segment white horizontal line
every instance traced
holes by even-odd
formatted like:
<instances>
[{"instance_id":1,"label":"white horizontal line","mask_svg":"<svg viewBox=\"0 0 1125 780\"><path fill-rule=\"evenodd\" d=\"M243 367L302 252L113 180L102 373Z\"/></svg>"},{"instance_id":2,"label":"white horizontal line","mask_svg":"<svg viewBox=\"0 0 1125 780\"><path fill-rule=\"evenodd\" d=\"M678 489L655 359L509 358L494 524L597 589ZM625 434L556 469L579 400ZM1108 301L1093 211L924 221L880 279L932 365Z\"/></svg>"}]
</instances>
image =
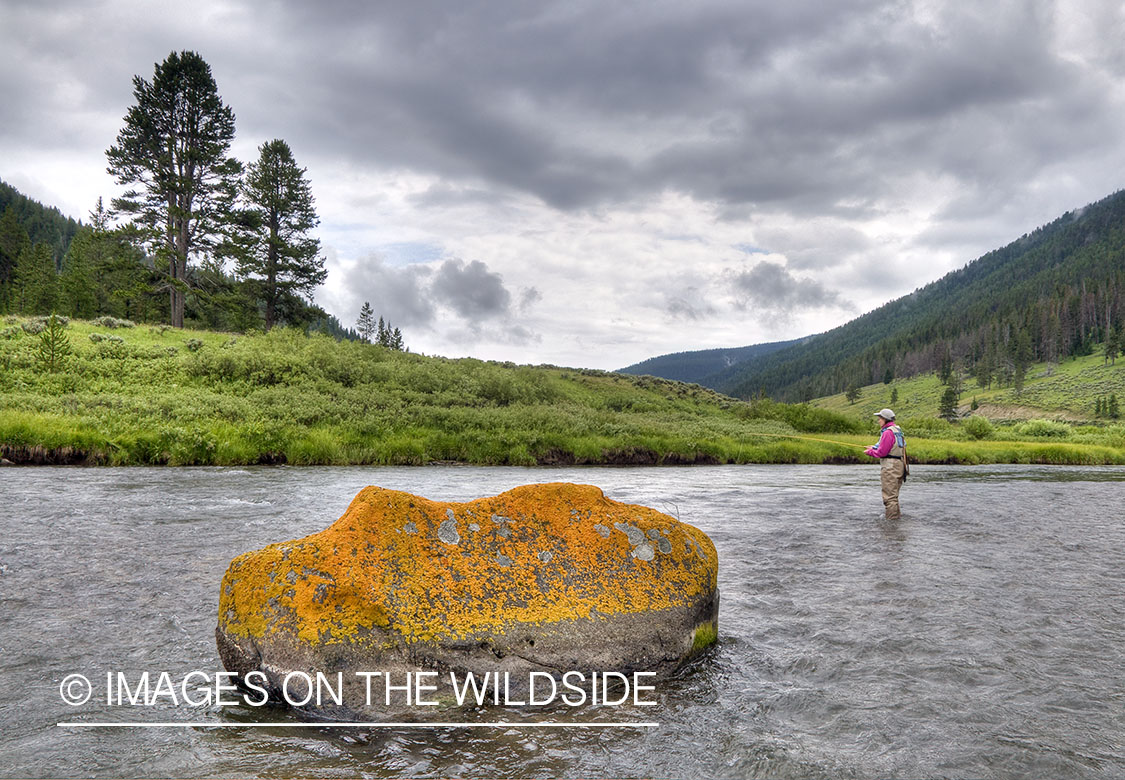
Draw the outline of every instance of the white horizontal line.
<instances>
[{"instance_id":1,"label":"white horizontal line","mask_svg":"<svg viewBox=\"0 0 1125 780\"><path fill-rule=\"evenodd\" d=\"M658 722L485 722L478 723L468 722L271 722L264 723L194 722L175 721L171 722L97 722L74 721L56 723L59 728L87 728L94 727L117 728L158 728L169 727L192 728L411 728L624 728L652 728L660 726Z\"/></svg>"}]
</instances>

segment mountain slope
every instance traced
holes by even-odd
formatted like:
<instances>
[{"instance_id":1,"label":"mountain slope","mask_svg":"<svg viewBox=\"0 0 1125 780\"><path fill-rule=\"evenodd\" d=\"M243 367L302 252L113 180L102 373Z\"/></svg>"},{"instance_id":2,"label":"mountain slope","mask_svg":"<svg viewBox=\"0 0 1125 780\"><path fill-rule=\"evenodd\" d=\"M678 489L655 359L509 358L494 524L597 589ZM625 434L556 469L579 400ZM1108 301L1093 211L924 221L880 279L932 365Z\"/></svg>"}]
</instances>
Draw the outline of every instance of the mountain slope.
<instances>
[{"instance_id":1,"label":"mountain slope","mask_svg":"<svg viewBox=\"0 0 1125 780\"><path fill-rule=\"evenodd\" d=\"M932 283L837 328L715 376L715 389L739 397L750 397L761 389L781 400L806 400L883 380L887 371L898 378L936 369L945 359L967 374L1008 383L1032 361L1052 362L1071 355L1088 354L1112 326L1120 330L1125 309L1125 192L1119 192L1087 207L1074 211Z\"/></svg>"},{"instance_id":2,"label":"mountain slope","mask_svg":"<svg viewBox=\"0 0 1125 780\"><path fill-rule=\"evenodd\" d=\"M655 376L673 380L710 386L711 378L735 366L743 365L757 358L796 344L798 340L767 343L734 348L727 348L687 351L657 356L621 369L619 373Z\"/></svg>"},{"instance_id":3,"label":"mountain slope","mask_svg":"<svg viewBox=\"0 0 1125 780\"><path fill-rule=\"evenodd\" d=\"M26 232L31 244L45 243L50 246L57 266L59 265L71 242L82 224L77 221L64 215L55 207L47 206L29 198L0 179L0 216L10 209L19 225Z\"/></svg>"}]
</instances>

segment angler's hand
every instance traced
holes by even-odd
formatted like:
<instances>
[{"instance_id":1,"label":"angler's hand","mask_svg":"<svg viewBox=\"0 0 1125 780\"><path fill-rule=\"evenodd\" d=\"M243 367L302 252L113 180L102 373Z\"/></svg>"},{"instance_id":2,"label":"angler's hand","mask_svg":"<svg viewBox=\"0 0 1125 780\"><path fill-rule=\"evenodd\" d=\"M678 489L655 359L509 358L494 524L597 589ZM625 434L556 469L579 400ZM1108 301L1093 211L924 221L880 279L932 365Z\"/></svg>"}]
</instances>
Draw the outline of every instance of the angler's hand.
<instances>
[{"instance_id":1,"label":"angler's hand","mask_svg":"<svg viewBox=\"0 0 1125 780\"><path fill-rule=\"evenodd\" d=\"M876 452L874 448L870 447L865 450L865 454L871 457L876 457Z\"/></svg>"}]
</instances>

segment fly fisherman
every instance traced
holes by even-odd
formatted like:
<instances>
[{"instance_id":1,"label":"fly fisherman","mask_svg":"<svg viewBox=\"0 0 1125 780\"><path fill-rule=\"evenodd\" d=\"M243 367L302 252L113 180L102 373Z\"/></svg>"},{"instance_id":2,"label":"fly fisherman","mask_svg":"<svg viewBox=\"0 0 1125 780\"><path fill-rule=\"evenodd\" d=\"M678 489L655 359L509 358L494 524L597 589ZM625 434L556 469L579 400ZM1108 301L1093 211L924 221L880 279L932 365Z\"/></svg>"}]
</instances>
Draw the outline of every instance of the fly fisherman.
<instances>
[{"instance_id":1,"label":"fly fisherman","mask_svg":"<svg viewBox=\"0 0 1125 780\"><path fill-rule=\"evenodd\" d=\"M878 444L865 450L865 454L881 460L881 482L882 496L887 520L895 520L901 517L899 502L899 491L909 472L906 457L904 436L899 426L894 422L895 414L892 410L885 408L875 414L881 424L881 432Z\"/></svg>"}]
</instances>

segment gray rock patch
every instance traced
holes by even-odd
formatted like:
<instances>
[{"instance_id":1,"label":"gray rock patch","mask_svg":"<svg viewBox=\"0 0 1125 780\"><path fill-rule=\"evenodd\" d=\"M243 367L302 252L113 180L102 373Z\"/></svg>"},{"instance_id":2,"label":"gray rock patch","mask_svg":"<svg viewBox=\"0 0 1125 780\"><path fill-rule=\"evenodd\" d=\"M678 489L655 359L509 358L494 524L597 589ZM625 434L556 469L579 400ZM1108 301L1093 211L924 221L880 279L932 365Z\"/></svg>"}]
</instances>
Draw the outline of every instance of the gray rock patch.
<instances>
[{"instance_id":1,"label":"gray rock patch","mask_svg":"<svg viewBox=\"0 0 1125 780\"><path fill-rule=\"evenodd\" d=\"M648 542L644 542L636 547L632 554L640 560L649 561L653 560L655 554L652 546Z\"/></svg>"},{"instance_id":2,"label":"gray rock patch","mask_svg":"<svg viewBox=\"0 0 1125 780\"><path fill-rule=\"evenodd\" d=\"M416 534L418 531L416 524L412 521L409 521L402 529L405 533L410 534Z\"/></svg>"},{"instance_id":3,"label":"gray rock patch","mask_svg":"<svg viewBox=\"0 0 1125 780\"><path fill-rule=\"evenodd\" d=\"M459 544L460 538L456 524L456 520L452 518L452 512L450 512L451 518L443 522L439 528L438 533L439 540L447 544Z\"/></svg>"},{"instance_id":4,"label":"gray rock patch","mask_svg":"<svg viewBox=\"0 0 1125 780\"><path fill-rule=\"evenodd\" d=\"M547 563L551 561L553 557L553 552L546 550L545 551L541 551L538 555L539 560L544 563Z\"/></svg>"},{"instance_id":5,"label":"gray rock patch","mask_svg":"<svg viewBox=\"0 0 1125 780\"><path fill-rule=\"evenodd\" d=\"M594 525L594 529L598 534L604 538L608 538L610 536L611 530L606 526L600 523Z\"/></svg>"},{"instance_id":6,"label":"gray rock patch","mask_svg":"<svg viewBox=\"0 0 1125 780\"><path fill-rule=\"evenodd\" d=\"M645 537L644 533L638 528L634 526L616 521L614 528L625 533L630 544L634 546L638 545L644 541Z\"/></svg>"},{"instance_id":7,"label":"gray rock patch","mask_svg":"<svg viewBox=\"0 0 1125 780\"><path fill-rule=\"evenodd\" d=\"M512 565L512 561L509 557L502 554L497 554L495 559L497 564L503 567L508 567Z\"/></svg>"}]
</instances>

